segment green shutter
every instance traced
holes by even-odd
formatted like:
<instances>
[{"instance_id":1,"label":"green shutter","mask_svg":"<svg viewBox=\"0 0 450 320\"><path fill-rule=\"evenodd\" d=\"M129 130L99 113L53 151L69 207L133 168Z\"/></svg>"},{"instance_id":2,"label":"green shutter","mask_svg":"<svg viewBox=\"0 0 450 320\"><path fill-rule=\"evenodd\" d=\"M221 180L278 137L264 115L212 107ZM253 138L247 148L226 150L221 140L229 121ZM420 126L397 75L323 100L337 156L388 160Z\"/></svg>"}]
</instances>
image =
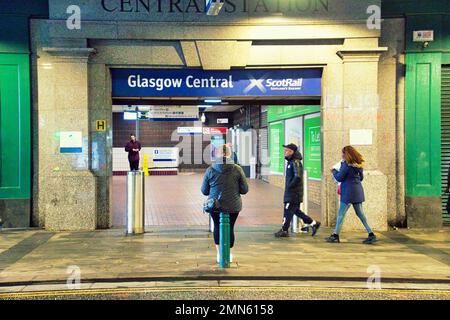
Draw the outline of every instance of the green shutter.
<instances>
[{"instance_id":1,"label":"green shutter","mask_svg":"<svg viewBox=\"0 0 450 320\"><path fill-rule=\"evenodd\" d=\"M442 73L441 96L442 101L441 106L441 161L442 197L442 204L443 218L445 223L450 223L450 216L446 210L446 205L449 194L446 193L445 190L447 186L447 176L450 164L450 66L442 66Z\"/></svg>"},{"instance_id":2,"label":"green shutter","mask_svg":"<svg viewBox=\"0 0 450 320\"><path fill-rule=\"evenodd\" d=\"M29 58L28 54L0 54L0 199L30 199L30 155L31 151L30 134L30 81Z\"/></svg>"},{"instance_id":3,"label":"green shutter","mask_svg":"<svg viewBox=\"0 0 450 320\"><path fill-rule=\"evenodd\" d=\"M410 197L441 197L441 180L440 176L441 166L441 158L437 153L440 148L441 140L441 133L439 129L441 122L440 118L441 94L441 53L409 53L406 58L406 89L405 122L405 155L406 195Z\"/></svg>"}]
</instances>

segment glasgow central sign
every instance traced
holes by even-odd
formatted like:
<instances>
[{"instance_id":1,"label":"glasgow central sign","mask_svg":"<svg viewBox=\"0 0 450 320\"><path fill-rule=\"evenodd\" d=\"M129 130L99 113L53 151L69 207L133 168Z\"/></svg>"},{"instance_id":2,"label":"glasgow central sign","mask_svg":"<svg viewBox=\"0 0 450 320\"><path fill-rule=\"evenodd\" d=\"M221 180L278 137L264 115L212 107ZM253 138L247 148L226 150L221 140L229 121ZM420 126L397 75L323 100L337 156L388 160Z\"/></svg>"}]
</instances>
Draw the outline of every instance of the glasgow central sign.
<instances>
[{"instance_id":1,"label":"glasgow central sign","mask_svg":"<svg viewBox=\"0 0 450 320\"><path fill-rule=\"evenodd\" d=\"M280 70L268 69L217 71L213 71L198 69L111 69L112 79L112 97L194 97L267 96L321 96L321 85L322 69L318 68L309 69L284 69Z\"/></svg>"}]
</instances>

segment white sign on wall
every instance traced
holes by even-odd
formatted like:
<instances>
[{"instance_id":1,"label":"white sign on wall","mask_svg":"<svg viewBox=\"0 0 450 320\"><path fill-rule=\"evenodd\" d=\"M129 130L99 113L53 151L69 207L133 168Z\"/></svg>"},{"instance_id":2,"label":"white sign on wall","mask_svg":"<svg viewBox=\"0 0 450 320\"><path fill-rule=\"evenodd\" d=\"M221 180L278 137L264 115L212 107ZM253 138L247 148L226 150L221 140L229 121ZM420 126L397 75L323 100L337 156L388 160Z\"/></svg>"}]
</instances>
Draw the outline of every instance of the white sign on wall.
<instances>
[{"instance_id":1,"label":"white sign on wall","mask_svg":"<svg viewBox=\"0 0 450 320\"><path fill-rule=\"evenodd\" d=\"M203 128L199 126L200 127L178 127L177 130L177 134L180 135L192 135L203 134Z\"/></svg>"},{"instance_id":2,"label":"white sign on wall","mask_svg":"<svg viewBox=\"0 0 450 320\"><path fill-rule=\"evenodd\" d=\"M67 132L69 131L62 131L64 132L60 132L60 153L81 153L82 151L82 132L76 131Z\"/></svg>"},{"instance_id":3,"label":"white sign on wall","mask_svg":"<svg viewBox=\"0 0 450 320\"><path fill-rule=\"evenodd\" d=\"M416 42L423 42L434 41L434 30L423 30L419 31L414 31L413 34L413 41Z\"/></svg>"},{"instance_id":4,"label":"white sign on wall","mask_svg":"<svg viewBox=\"0 0 450 320\"><path fill-rule=\"evenodd\" d=\"M199 111L197 106L147 106L148 111L140 112L140 119L147 120L175 120L194 121L199 119Z\"/></svg>"},{"instance_id":5,"label":"white sign on wall","mask_svg":"<svg viewBox=\"0 0 450 320\"><path fill-rule=\"evenodd\" d=\"M351 129L350 132L350 144L353 145L372 145L373 143L373 130L371 129Z\"/></svg>"},{"instance_id":6,"label":"white sign on wall","mask_svg":"<svg viewBox=\"0 0 450 320\"><path fill-rule=\"evenodd\" d=\"M217 124L227 124L229 123L229 119L227 118L218 118L217 120Z\"/></svg>"},{"instance_id":7,"label":"white sign on wall","mask_svg":"<svg viewBox=\"0 0 450 320\"><path fill-rule=\"evenodd\" d=\"M179 163L179 148L173 147L163 147L159 148L155 147L155 148L152 147L147 149L152 162L151 167L156 168L162 168L160 167L169 168L173 168L178 167Z\"/></svg>"}]
</instances>

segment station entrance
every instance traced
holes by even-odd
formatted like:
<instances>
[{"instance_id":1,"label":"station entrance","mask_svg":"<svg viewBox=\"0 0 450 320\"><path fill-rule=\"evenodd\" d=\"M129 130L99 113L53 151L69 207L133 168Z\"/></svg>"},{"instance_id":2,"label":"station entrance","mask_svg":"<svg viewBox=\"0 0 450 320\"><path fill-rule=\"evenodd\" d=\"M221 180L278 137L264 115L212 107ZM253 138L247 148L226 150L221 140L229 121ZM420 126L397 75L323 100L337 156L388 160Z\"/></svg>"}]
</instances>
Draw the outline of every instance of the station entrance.
<instances>
[{"instance_id":1,"label":"station entrance","mask_svg":"<svg viewBox=\"0 0 450 320\"><path fill-rule=\"evenodd\" d=\"M283 220L283 202L285 162L283 152L283 144L295 143L302 154L305 171L308 176L305 196L307 213L318 221L322 220L321 207L322 143L321 138L320 95L288 95L276 97L255 96L237 97L226 96L218 88L214 95L161 97L144 97L141 90L154 84L155 90L163 90L165 80L159 81L155 78L135 77L127 85L136 86L140 95L132 97L129 93L114 95L122 90L115 87L113 71L113 128L111 219L113 227L121 227L125 224L126 198L126 177L129 167L125 146L133 133L142 146L139 167L147 170L145 198L146 203L145 216L146 226L207 226L210 218L202 212L202 205L206 197L201 194L200 189L204 172L214 160L216 147L226 143L231 146L234 162L241 166L249 182L249 194L242 196L243 208L236 225L281 225ZM297 76L296 81L271 79L271 85L298 87L303 80ZM238 86L231 75L223 78L228 79L227 86ZM263 82L257 80L255 86L262 86ZM190 79L191 86L196 83L194 79Z\"/></svg>"}]
</instances>

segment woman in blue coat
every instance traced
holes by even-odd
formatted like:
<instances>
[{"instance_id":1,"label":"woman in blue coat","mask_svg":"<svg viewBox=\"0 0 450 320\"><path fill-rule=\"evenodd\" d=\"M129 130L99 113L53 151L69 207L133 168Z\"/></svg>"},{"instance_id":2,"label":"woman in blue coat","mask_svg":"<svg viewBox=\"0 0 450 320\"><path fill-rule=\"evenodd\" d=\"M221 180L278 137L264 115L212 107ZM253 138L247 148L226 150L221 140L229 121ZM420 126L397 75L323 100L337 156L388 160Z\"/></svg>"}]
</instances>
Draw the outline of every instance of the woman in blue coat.
<instances>
[{"instance_id":1,"label":"woman in blue coat","mask_svg":"<svg viewBox=\"0 0 450 320\"><path fill-rule=\"evenodd\" d=\"M341 193L340 206L337 218L336 227L334 232L330 237L326 238L326 241L331 243L340 242L339 236L346 212L347 212L351 205L353 205L354 210L369 234L367 239L362 242L365 244L370 244L377 241L376 237L369 225L366 217L363 211L362 203L365 201L364 192L361 182L364 178L363 169L364 160L361 154L356 149L351 146L347 146L342 149L342 160L340 170L332 169L332 174L337 181L341 183Z\"/></svg>"}]
</instances>

